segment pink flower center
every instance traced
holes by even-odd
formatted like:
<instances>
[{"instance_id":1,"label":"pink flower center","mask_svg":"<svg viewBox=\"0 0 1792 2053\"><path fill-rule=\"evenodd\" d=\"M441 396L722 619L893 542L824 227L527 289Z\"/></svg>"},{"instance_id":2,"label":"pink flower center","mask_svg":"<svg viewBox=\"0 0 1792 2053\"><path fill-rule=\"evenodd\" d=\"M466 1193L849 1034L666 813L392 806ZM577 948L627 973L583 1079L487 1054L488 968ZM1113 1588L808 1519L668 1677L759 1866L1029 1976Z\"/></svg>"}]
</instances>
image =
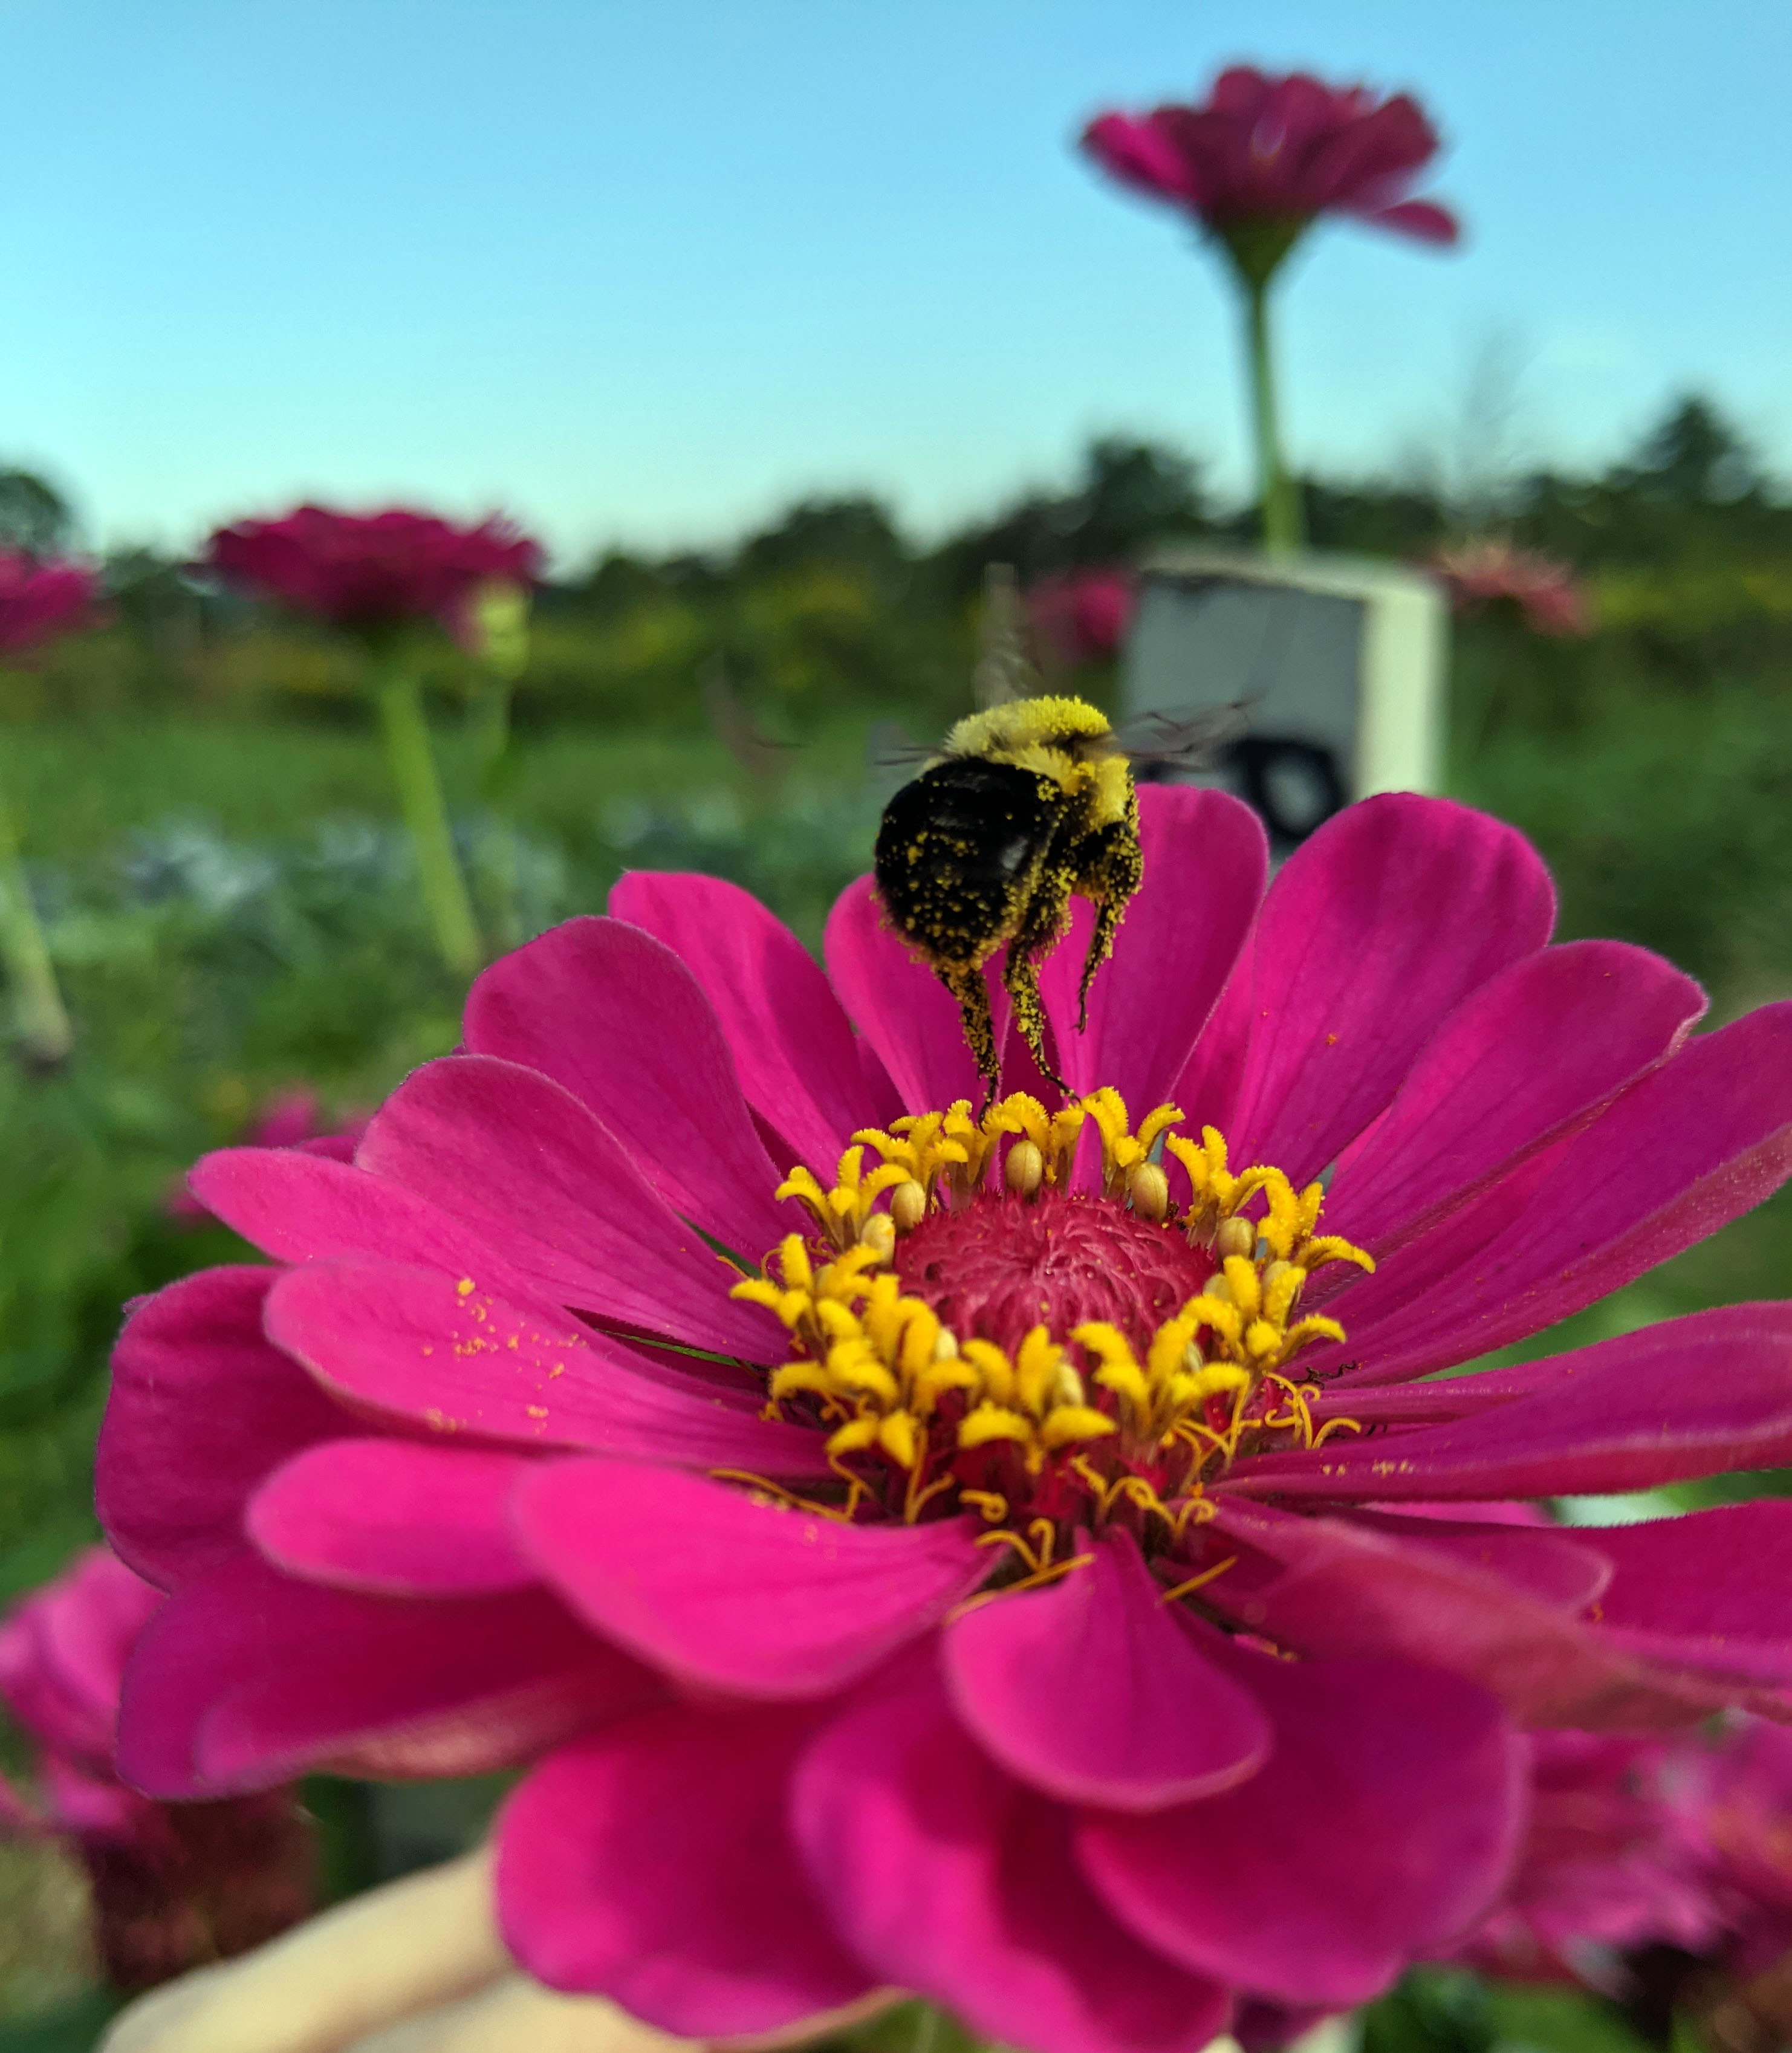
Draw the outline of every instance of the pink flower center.
<instances>
[{"instance_id":1,"label":"pink flower center","mask_svg":"<svg viewBox=\"0 0 1792 2053\"><path fill-rule=\"evenodd\" d=\"M1144 1350L1159 1327L1204 1286L1215 1271L1211 1254L1165 1226L1139 1217L1125 1203L1097 1196L1072 1197L1043 1187L1029 1203L1008 1195L980 1194L958 1211L934 1210L896 1241L892 1267L903 1290L925 1301L957 1336L980 1337L1012 1352L1036 1325L1058 1335L1092 1321L1113 1325L1136 1350Z\"/></svg>"},{"instance_id":2,"label":"pink flower center","mask_svg":"<svg viewBox=\"0 0 1792 2053\"><path fill-rule=\"evenodd\" d=\"M1318 1389L1290 1372L1293 1359L1314 1340L1343 1340L1336 1321L1299 1310L1311 1270L1333 1260L1373 1266L1362 1250L1316 1231L1323 1195L1317 1183L1299 1191L1274 1167L1229 1170L1224 1139L1207 1127L1198 1142L1180 1132L1180 1109L1158 1106L1134 1131L1122 1100L1107 1088L1051 1114L1024 1093L1005 1098L973 1119L968 1102L855 1135L829 1187L800 1166L778 1190L811 1211L815 1232L791 1235L734 1295L764 1306L787 1330L790 1358L768 1378L772 1410L823 1429L839 1497L811 1507L852 1521L921 1519L969 1508L983 1515L1029 1579L1063 1572L1079 1533L1123 1521L1149 1553L1161 1553L1212 1513L1204 1484L1242 1455L1277 1446L1311 1446L1347 1420L1315 1429L1307 1406Z\"/></svg>"}]
</instances>

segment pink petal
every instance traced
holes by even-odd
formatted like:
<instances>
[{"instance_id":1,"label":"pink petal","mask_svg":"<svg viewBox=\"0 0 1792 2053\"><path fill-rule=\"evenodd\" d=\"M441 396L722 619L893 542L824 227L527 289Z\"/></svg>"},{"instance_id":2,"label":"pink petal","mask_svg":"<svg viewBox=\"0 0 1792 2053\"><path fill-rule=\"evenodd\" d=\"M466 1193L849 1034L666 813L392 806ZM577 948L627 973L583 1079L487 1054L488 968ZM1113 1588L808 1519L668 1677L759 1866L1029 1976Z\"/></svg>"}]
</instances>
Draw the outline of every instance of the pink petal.
<instances>
[{"instance_id":1,"label":"pink petal","mask_svg":"<svg viewBox=\"0 0 1792 2053\"><path fill-rule=\"evenodd\" d=\"M946 1628L942 1643L944 1671L956 1712L988 1753L1013 1774L1050 1796L1130 1811L1155 1809L1228 1787L1255 1773L1269 1750L1270 1731L1249 1694L1203 1658L1169 1608L1129 1535L1120 1529L1094 1549L1094 1563L1032 1594L1000 1597L975 1607Z\"/></svg>"},{"instance_id":2,"label":"pink petal","mask_svg":"<svg viewBox=\"0 0 1792 2053\"><path fill-rule=\"evenodd\" d=\"M1106 170L1122 182L1152 196L1185 204L1189 201L1188 171L1173 145L1149 123L1118 114L1106 114L1089 123L1081 138L1083 147Z\"/></svg>"},{"instance_id":3,"label":"pink petal","mask_svg":"<svg viewBox=\"0 0 1792 2053\"><path fill-rule=\"evenodd\" d=\"M1574 1140L1518 1172L1527 1186L1515 1217L1500 1184L1405 1250L1401 1262L1339 1292L1335 1309L1349 1331L1348 1360L1362 1362L1361 1380L1402 1380L1476 1356L1545 1328L1634 1278L1761 1200L1792 1174L1792 1002L1765 1007L1717 1032L1693 1038L1670 1061L1645 1077ZM1425 1271L1433 1238L1452 1247L1449 1269L1415 1297L1412 1278ZM1330 1347L1302 1358L1311 1375L1347 1358ZM1476 1239L1484 1213L1490 1228Z\"/></svg>"},{"instance_id":4,"label":"pink petal","mask_svg":"<svg viewBox=\"0 0 1792 2053\"><path fill-rule=\"evenodd\" d=\"M1449 1012L1484 982L1546 942L1555 909L1548 875L1529 842L1502 822L1448 802L1393 793L1370 799L1338 813L1290 857L1265 899L1252 944L1252 1030L1249 1062L1226 1134L1237 1162L1272 1161L1300 1184L1315 1175L1389 1102L1423 1046ZM1193 1119L1209 1115L1182 1101Z\"/></svg>"},{"instance_id":5,"label":"pink petal","mask_svg":"<svg viewBox=\"0 0 1792 2053\"><path fill-rule=\"evenodd\" d=\"M1514 964L1457 1007L1420 1054L1385 1116L1344 1152L1326 1194L1326 1226L1382 1257L1413 1236L1433 1207L1472 1192L1482 1180L1591 1117L1620 1090L1676 1049L1706 1003L1700 987L1656 956L1617 942L1583 941L1545 949Z\"/></svg>"},{"instance_id":6,"label":"pink petal","mask_svg":"<svg viewBox=\"0 0 1792 2053\"><path fill-rule=\"evenodd\" d=\"M534 1291L532 1282L490 1248L465 1223L408 1190L356 1168L295 1150L238 1148L214 1152L191 1171L188 1182L208 1210L253 1244L281 1262L296 1263L320 1259L369 1258L433 1266L458 1276L471 1270L481 1287L529 1297Z\"/></svg>"},{"instance_id":7,"label":"pink petal","mask_svg":"<svg viewBox=\"0 0 1792 2053\"><path fill-rule=\"evenodd\" d=\"M373 1776L458 1776L514 1764L577 1729L654 1701L658 1686L634 1662L593 1639L543 1592L407 1602L330 1589L293 1580L248 1553L195 1579L155 1616L138 1643L125 1677L117 1760L121 1776L147 1793L172 1800L269 1786L320 1764Z\"/></svg>"},{"instance_id":8,"label":"pink petal","mask_svg":"<svg viewBox=\"0 0 1792 2053\"><path fill-rule=\"evenodd\" d=\"M1721 1656L1742 1643L1792 1651L1792 1583L1786 1568L1792 1556L1792 1501L1771 1499L1705 1509L1676 1517L1601 1530L1596 1539L1616 1571L1599 1608L1602 1622L1613 1627L1682 1636Z\"/></svg>"},{"instance_id":9,"label":"pink petal","mask_svg":"<svg viewBox=\"0 0 1792 2053\"><path fill-rule=\"evenodd\" d=\"M1582 1613L1599 1599L1612 1580L1613 1567L1594 1533L1570 1534L1549 1524L1541 1510L1536 1526L1522 1526L1503 1521L1446 1517L1442 1506L1425 1506L1413 1516L1362 1509L1349 1514L1351 1525L1459 1561L1467 1567L1490 1573L1546 1605L1574 1615Z\"/></svg>"},{"instance_id":10,"label":"pink petal","mask_svg":"<svg viewBox=\"0 0 1792 2053\"><path fill-rule=\"evenodd\" d=\"M52 1581L21 1598L0 1620L0 1702L42 1749L41 1765L62 1756L103 1772L112 1754L120 1682L132 1645L164 1596L101 1545L86 1548Z\"/></svg>"},{"instance_id":11,"label":"pink petal","mask_svg":"<svg viewBox=\"0 0 1792 2053\"><path fill-rule=\"evenodd\" d=\"M1084 1815L1077 1843L1086 1869L1112 1909L1152 1945L1187 1967L1285 2003L1345 2005L1367 2000L1465 1926L1495 1893L1514 1855L1522 1823L1525 1757L1491 1696L1457 1679L1399 1662L1327 1662L1289 1664L1240 1648L1227 1655L1274 1722L1276 1738L1271 1768L1239 1789L1151 1816Z\"/></svg>"},{"instance_id":12,"label":"pink petal","mask_svg":"<svg viewBox=\"0 0 1792 2053\"><path fill-rule=\"evenodd\" d=\"M284 1276L269 1298L267 1329L276 1344L356 1410L440 1432L549 1449L569 1447L703 1468L738 1465L779 1475L818 1474L824 1466L817 1432L759 1418L756 1402L652 1361L620 1342L585 1328L559 1308L462 1290L453 1275L378 1262L312 1263Z\"/></svg>"},{"instance_id":13,"label":"pink petal","mask_svg":"<svg viewBox=\"0 0 1792 2053\"><path fill-rule=\"evenodd\" d=\"M357 1153L357 1167L413 1191L463 1223L554 1300L688 1345L768 1360L782 1359L780 1330L756 1308L730 1301L727 1292L740 1276L654 1192L622 1146L568 1091L537 1073L489 1056L448 1056L411 1073L375 1117Z\"/></svg>"},{"instance_id":14,"label":"pink petal","mask_svg":"<svg viewBox=\"0 0 1792 2053\"><path fill-rule=\"evenodd\" d=\"M1191 1133L1209 1124L1229 1135L1250 1059L1252 1032L1259 1015L1253 1002L1254 938L1248 937L1228 980L1169 1097L1185 1111ZM1173 1182L1181 1183L1181 1172L1173 1169Z\"/></svg>"},{"instance_id":15,"label":"pink petal","mask_svg":"<svg viewBox=\"0 0 1792 2053\"><path fill-rule=\"evenodd\" d=\"M1366 217L1374 224L1408 234L1418 240L1441 245L1452 245L1459 240L1460 230L1457 219L1449 210L1434 202L1421 200L1407 200L1377 209Z\"/></svg>"},{"instance_id":16,"label":"pink petal","mask_svg":"<svg viewBox=\"0 0 1792 2053\"><path fill-rule=\"evenodd\" d=\"M1227 1490L1299 1501L1548 1497L1641 1490L1737 1468L1760 1468L1792 1462L1792 1304L1731 1306L1665 1321L1533 1366L1534 1393L1466 1419L1362 1438L1338 1434L1314 1450L1274 1454L1241 1462L1225 1479ZM1337 1410L1349 1412L1349 1392L1338 1392Z\"/></svg>"},{"instance_id":17,"label":"pink petal","mask_svg":"<svg viewBox=\"0 0 1792 2053\"><path fill-rule=\"evenodd\" d=\"M887 1097L868 1090L855 1038L825 975L792 934L751 895L731 883L707 877L635 871L624 875L611 893L610 913L656 936L683 960L708 997L727 1035L748 1100L793 1151L792 1161L805 1163L819 1174L831 1169L855 1129L879 1124L892 1108Z\"/></svg>"},{"instance_id":18,"label":"pink petal","mask_svg":"<svg viewBox=\"0 0 1792 2053\"><path fill-rule=\"evenodd\" d=\"M987 1576L992 1564L965 1518L917 1526L853 1526L686 1474L598 1460L549 1464L520 1488L517 1501L522 1538L548 1579L593 1627L686 1682L749 1698L800 1699L833 1691L927 1629Z\"/></svg>"},{"instance_id":19,"label":"pink petal","mask_svg":"<svg viewBox=\"0 0 1792 2053\"><path fill-rule=\"evenodd\" d=\"M305 1446L355 1431L355 1422L262 1337L262 1301L278 1272L262 1266L210 1270L174 1283L139 1305L128 1318L112 1356L112 1386L97 1448L95 1490L99 1514L120 1554L151 1580L172 1588L239 1550L243 1505L269 1470Z\"/></svg>"},{"instance_id":20,"label":"pink petal","mask_svg":"<svg viewBox=\"0 0 1792 2053\"><path fill-rule=\"evenodd\" d=\"M622 920L589 917L569 921L493 964L474 983L466 1011L466 1048L538 1070L563 1085L628 1148L642 1174L666 1201L725 1245L756 1260L791 1224L771 1196L787 1168L771 1163L748 1113L729 1044L701 987L672 950Z\"/></svg>"},{"instance_id":21,"label":"pink petal","mask_svg":"<svg viewBox=\"0 0 1792 2053\"><path fill-rule=\"evenodd\" d=\"M553 1988L607 1996L647 2024L694 2039L776 2031L864 1994L871 1979L839 1945L792 1846L786 1820L788 1775L811 1721L788 1710L717 1711L678 1704L628 1720L571 1743L538 1768L508 1802L499 1821L497 1889L501 1927L510 1950L530 1973Z\"/></svg>"},{"instance_id":22,"label":"pink petal","mask_svg":"<svg viewBox=\"0 0 1792 2053\"><path fill-rule=\"evenodd\" d=\"M1268 854L1263 830L1249 808L1224 792L1171 786L1147 786L1139 791L1144 880L1127 909L1112 960L1098 972L1091 994L1088 1029L1076 1034L1077 995L1093 914L1080 900L1073 929L1044 961L1040 979L1063 1074L1073 1093L1115 1086L1138 1117L1170 1098L1244 942L1263 889Z\"/></svg>"},{"instance_id":23,"label":"pink petal","mask_svg":"<svg viewBox=\"0 0 1792 2053\"><path fill-rule=\"evenodd\" d=\"M882 1678L818 1738L796 1771L794 1828L824 1902L853 1949L882 1978L951 2008L979 2039L1047 2053L1196 2053L1225 2025L1228 2006L1223 1988L1179 1972L1109 1918L1080 1876L1069 1847L1068 1814L1011 1780L986 1760L957 1725L933 1676L920 1664L902 1687Z\"/></svg>"},{"instance_id":24,"label":"pink petal","mask_svg":"<svg viewBox=\"0 0 1792 2053\"><path fill-rule=\"evenodd\" d=\"M246 1527L251 1542L273 1565L305 1580L377 1596L471 1595L524 1588L539 1578L512 1536L505 1514L511 1489L529 1465L522 1457L469 1448L445 1450L386 1439L340 1439L306 1450L289 1461L263 1483L248 1509Z\"/></svg>"},{"instance_id":25,"label":"pink petal","mask_svg":"<svg viewBox=\"0 0 1792 2053\"><path fill-rule=\"evenodd\" d=\"M828 975L852 1021L885 1067L904 1106L913 1112L944 1109L961 1098L980 1103L983 1086L966 1042L957 1005L935 975L889 924L871 877L867 876L850 885L834 905L826 927L825 949Z\"/></svg>"},{"instance_id":26,"label":"pink petal","mask_svg":"<svg viewBox=\"0 0 1792 2053\"><path fill-rule=\"evenodd\" d=\"M1712 1693L1656 1671L1550 1603L1432 1545L1408 1542L1356 1523L1271 1512L1228 1497L1212 1529L1240 1565L1205 1585L1204 1600L1237 1625L1315 1660L1386 1655L1450 1671L1495 1693L1525 1725L1658 1728L1683 1724L1715 1706Z\"/></svg>"}]
</instances>

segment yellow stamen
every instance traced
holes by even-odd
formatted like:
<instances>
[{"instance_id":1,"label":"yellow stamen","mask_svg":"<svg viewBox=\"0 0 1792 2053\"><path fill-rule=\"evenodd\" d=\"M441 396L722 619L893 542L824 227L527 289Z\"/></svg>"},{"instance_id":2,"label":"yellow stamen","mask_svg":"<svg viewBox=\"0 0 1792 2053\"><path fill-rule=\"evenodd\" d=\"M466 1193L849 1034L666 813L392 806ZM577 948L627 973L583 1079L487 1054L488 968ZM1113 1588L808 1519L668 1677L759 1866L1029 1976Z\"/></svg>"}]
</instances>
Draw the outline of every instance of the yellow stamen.
<instances>
[{"instance_id":1,"label":"yellow stamen","mask_svg":"<svg viewBox=\"0 0 1792 2053\"><path fill-rule=\"evenodd\" d=\"M789 1337L790 1357L768 1376L767 1416L797 1415L824 1430L827 1459L847 1487L848 1518L868 1503L914 1522L942 1498L975 1512L1021 1556L1024 1588L1075 1565L1055 1551L1079 1523L1097 1531L1111 1517L1140 1520L1173 1543L1215 1508L1203 1490L1214 1472L1270 1443L1312 1447L1358 1422L1335 1419L1315 1429L1310 1407L1318 1390L1284 1373L1291 1358L1311 1343L1344 1338L1334 1319L1299 1312L1312 1270L1336 1260L1373 1270L1366 1252L1317 1229L1324 1192L1316 1182L1299 1190L1273 1165L1231 1172L1224 1136L1209 1126L1197 1143L1178 1132L1179 1108L1159 1105L1134 1130L1120 1093L1104 1088L1052 1114L1027 1093L1013 1093L973 1117L969 1101L855 1134L828 1186L800 1164L778 1188L814 1220L812 1235L791 1234L733 1293L774 1317ZM1101 1138L1105 1199L1208 1251L1214 1270L1205 1285L1138 1344L1110 1321L1083 1321L1063 1335L1037 1324L1010 1351L979 1334L956 1333L895 1273L901 1240L936 1209L978 1203L1031 1203L1067 1186L1083 1124L1092 1120ZM1032 1521L1026 1541L1014 1530L1012 1490L1022 1511L1047 1470L1072 1485L1079 1509ZM961 1462L991 1450L1004 1489L967 1487ZM1185 1199L1158 1160L1159 1146L1189 1185Z\"/></svg>"}]
</instances>

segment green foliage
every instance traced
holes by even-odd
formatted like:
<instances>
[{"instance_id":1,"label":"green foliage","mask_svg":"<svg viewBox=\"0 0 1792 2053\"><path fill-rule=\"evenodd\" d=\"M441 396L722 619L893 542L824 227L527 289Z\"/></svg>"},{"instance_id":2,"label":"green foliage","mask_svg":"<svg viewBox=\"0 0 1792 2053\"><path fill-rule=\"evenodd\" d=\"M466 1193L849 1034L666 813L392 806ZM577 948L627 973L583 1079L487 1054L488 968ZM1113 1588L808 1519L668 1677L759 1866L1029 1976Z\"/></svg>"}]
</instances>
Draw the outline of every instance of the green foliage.
<instances>
[{"instance_id":1,"label":"green foliage","mask_svg":"<svg viewBox=\"0 0 1792 2053\"><path fill-rule=\"evenodd\" d=\"M14 2022L0 2020L0 2053L89 2053L121 2006L121 2000L111 1992L96 1988L46 2013Z\"/></svg>"},{"instance_id":2,"label":"green foliage","mask_svg":"<svg viewBox=\"0 0 1792 2053\"><path fill-rule=\"evenodd\" d=\"M1425 1969L1411 1973L1389 1995L1366 2008L1362 2015L1362 2053L1646 2053L1651 2041L1640 2035L1617 2007L1585 1992L1568 1987L1488 1983L1461 1969Z\"/></svg>"},{"instance_id":3,"label":"green foliage","mask_svg":"<svg viewBox=\"0 0 1792 2053\"><path fill-rule=\"evenodd\" d=\"M20 468L0 469L0 548L41 558L65 553L72 543L74 523L70 507L53 485L37 474Z\"/></svg>"}]
</instances>

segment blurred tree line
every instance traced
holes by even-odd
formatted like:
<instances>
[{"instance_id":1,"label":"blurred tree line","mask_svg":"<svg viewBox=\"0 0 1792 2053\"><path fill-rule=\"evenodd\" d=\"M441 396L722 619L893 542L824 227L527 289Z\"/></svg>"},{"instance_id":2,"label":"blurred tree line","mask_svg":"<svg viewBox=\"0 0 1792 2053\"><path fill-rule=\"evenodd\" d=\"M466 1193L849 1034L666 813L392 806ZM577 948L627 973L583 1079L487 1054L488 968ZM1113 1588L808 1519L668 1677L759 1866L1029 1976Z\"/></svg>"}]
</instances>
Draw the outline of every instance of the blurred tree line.
<instances>
[{"instance_id":1,"label":"blurred tree line","mask_svg":"<svg viewBox=\"0 0 1792 2053\"><path fill-rule=\"evenodd\" d=\"M1590 592L1595 630L1584 639L1548 641L1496 613L1458 624L1453 663L1451 788L1533 831L1562 877L1569 928L1627 934L1663 948L1706 977L1753 988L1778 976L1792 902L1792 497L1716 406L1683 397L1619 461L1591 475L1548 469L1478 481L1473 489L1389 478L1303 481L1315 546L1417 560L1472 529L1497 532L1571 565ZM688 739L716 725L718 677L740 726L773 744L813 745L823 733L895 716L920 739L964 710L984 566L1012 562L1024 579L1126 560L1168 539L1248 540L1250 516L1218 500L1201 465L1169 446L1114 437L1094 442L1067 489L1032 491L927 547L906 534L873 497L808 498L729 550L652 556L615 551L541 591L516 716L525 736L573 729ZM0 714L91 716L125 712L359 723L353 653L317 630L244 603L169 557L135 549L108 561L110 619L100 632L62 644L39 671L0 680ZM0 539L42 552L67 544L67 510L41 480L0 473ZM444 642L427 680L445 705L466 688L467 667ZM1099 700L1110 682L1098 669L1075 681Z\"/></svg>"},{"instance_id":2,"label":"blurred tree line","mask_svg":"<svg viewBox=\"0 0 1792 2053\"><path fill-rule=\"evenodd\" d=\"M1248 540L1251 518L1216 502L1201 465L1166 446L1110 437L1093 442L1068 489L1034 491L927 548L904 535L887 508L870 497L804 500L729 551L652 557L616 551L543 590L517 712L525 721L587 720L678 731L701 719L700 673L719 655L738 689L763 716L798 732L818 717L863 710L906 712L924 724L960 708L984 565L1012 562L1026 581L1072 568L1119 563L1166 539ZM1506 481L1479 516L1514 539L1565 558L1590 583L1601 628L1591 647L1504 680L1480 723L1488 732L1513 720L1566 728L1642 681L1696 689L1739 668L1783 665L1792 645L1792 504L1717 407L1693 396L1677 402L1632 453L1595 476L1545 470ZM352 659L325 636L235 600L175 559L142 548L115 554L105 565L112 618L102 633L61 649L24 693L27 705L98 712L132 705L250 712L345 707L355 693ZM1419 559L1469 524L1465 508L1440 487L1410 482L1308 479L1303 484L1315 547ZM18 471L0 473L0 541L45 554L68 542L67 510L42 481ZM444 652L434 683L454 689L456 665Z\"/></svg>"}]
</instances>

